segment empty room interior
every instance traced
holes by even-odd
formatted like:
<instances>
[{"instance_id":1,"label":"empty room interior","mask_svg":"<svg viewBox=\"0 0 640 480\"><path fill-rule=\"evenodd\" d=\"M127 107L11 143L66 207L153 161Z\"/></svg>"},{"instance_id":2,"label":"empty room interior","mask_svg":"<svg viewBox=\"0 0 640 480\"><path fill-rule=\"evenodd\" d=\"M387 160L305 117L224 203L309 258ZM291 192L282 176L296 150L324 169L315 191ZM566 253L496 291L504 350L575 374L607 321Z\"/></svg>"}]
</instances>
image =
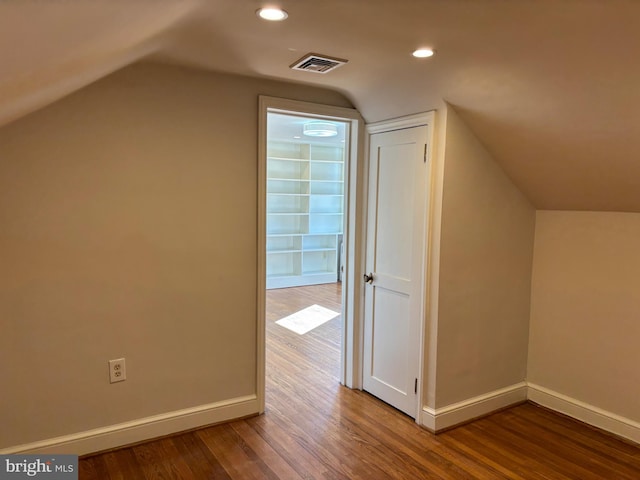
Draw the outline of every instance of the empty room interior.
<instances>
[{"instance_id":1,"label":"empty room interior","mask_svg":"<svg viewBox=\"0 0 640 480\"><path fill-rule=\"evenodd\" d=\"M640 65L640 3L623 0L474 0L325 0L321 2L238 0L36 1L5 0L0 7L0 455L79 455L79 479L475 478L562 479L640 478Z\"/></svg>"}]
</instances>

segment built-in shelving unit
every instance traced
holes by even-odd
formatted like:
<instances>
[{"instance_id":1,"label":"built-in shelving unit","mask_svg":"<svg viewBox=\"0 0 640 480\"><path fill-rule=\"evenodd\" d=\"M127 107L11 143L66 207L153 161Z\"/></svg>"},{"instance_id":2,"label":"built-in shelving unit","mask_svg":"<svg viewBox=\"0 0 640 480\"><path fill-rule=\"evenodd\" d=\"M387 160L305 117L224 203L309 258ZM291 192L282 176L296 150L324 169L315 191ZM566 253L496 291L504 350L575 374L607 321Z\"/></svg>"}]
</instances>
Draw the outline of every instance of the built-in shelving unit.
<instances>
[{"instance_id":1,"label":"built-in shelving unit","mask_svg":"<svg viewBox=\"0 0 640 480\"><path fill-rule=\"evenodd\" d=\"M343 230L344 147L333 145L269 140L267 151L267 288L277 288L335 282L338 278L338 265L340 242Z\"/></svg>"}]
</instances>

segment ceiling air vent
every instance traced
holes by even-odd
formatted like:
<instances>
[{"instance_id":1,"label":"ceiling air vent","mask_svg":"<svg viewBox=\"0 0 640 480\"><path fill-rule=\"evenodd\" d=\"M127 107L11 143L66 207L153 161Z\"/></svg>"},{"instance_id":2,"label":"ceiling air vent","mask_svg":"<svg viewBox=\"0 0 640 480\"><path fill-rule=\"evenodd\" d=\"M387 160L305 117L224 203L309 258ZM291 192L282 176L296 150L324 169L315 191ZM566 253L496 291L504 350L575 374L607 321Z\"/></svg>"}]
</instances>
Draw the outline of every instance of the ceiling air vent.
<instances>
[{"instance_id":1,"label":"ceiling air vent","mask_svg":"<svg viewBox=\"0 0 640 480\"><path fill-rule=\"evenodd\" d=\"M343 65L349 61L347 60L330 57L325 55L321 55L310 53L300 59L290 66L291 69L319 73L327 73Z\"/></svg>"}]
</instances>

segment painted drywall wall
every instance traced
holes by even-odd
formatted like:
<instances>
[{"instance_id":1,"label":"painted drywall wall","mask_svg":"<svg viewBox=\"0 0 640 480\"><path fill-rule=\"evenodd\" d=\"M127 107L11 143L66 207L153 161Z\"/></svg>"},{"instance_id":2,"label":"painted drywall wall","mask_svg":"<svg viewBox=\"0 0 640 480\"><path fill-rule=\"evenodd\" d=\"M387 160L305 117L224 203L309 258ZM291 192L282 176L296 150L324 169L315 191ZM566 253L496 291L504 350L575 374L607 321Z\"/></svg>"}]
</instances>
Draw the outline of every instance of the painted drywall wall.
<instances>
[{"instance_id":1,"label":"painted drywall wall","mask_svg":"<svg viewBox=\"0 0 640 480\"><path fill-rule=\"evenodd\" d=\"M0 449L17 445L256 393L257 150L258 94L350 107L349 102L340 94L316 88L202 72L168 66L142 64L124 69L62 100L0 129L0 368L2 379L0 402ZM108 359L126 357L127 381L108 384Z\"/></svg>"},{"instance_id":2,"label":"painted drywall wall","mask_svg":"<svg viewBox=\"0 0 640 480\"><path fill-rule=\"evenodd\" d=\"M640 383L638 379L640 324L637 317L640 310L640 251L637 246L640 235L640 214L632 213L550 211L538 211L535 239L528 376L530 382L579 401L637 422L640 421Z\"/></svg>"},{"instance_id":3,"label":"painted drywall wall","mask_svg":"<svg viewBox=\"0 0 640 480\"><path fill-rule=\"evenodd\" d=\"M530 288L535 216L535 210L527 199L509 179L450 105L446 119L446 135L441 225L437 333L436 397L435 404L439 408L519 383L525 380L526 369L530 305Z\"/></svg>"}]
</instances>

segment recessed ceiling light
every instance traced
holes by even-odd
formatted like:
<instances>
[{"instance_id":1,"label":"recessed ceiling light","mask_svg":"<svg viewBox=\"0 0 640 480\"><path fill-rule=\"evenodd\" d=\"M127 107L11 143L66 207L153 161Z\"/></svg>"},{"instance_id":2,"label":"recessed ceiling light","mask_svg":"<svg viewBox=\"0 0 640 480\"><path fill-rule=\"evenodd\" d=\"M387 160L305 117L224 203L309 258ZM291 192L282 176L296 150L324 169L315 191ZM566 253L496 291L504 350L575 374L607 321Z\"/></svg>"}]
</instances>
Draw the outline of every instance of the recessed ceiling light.
<instances>
[{"instance_id":1,"label":"recessed ceiling light","mask_svg":"<svg viewBox=\"0 0 640 480\"><path fill-rule=\"evenodd\" d=\"M285 20L288 16L287 12L279 8L271 7L263 8L256 11L256 14L261 18L265 20L274 21L280 21Z\"/></svg>"},{"instance_id":2,"label":"recessed ceiling light","mask_svg":"<svg viewBox=\"0 0 640 480\"><path fill-rule=\"evenodd\" d=\"M412 54L414 57L419 58L425 58L433 56L436 52L432 49L428 48L420 48L422 49L415 50Z\"/></svg>"}]
</instances>

